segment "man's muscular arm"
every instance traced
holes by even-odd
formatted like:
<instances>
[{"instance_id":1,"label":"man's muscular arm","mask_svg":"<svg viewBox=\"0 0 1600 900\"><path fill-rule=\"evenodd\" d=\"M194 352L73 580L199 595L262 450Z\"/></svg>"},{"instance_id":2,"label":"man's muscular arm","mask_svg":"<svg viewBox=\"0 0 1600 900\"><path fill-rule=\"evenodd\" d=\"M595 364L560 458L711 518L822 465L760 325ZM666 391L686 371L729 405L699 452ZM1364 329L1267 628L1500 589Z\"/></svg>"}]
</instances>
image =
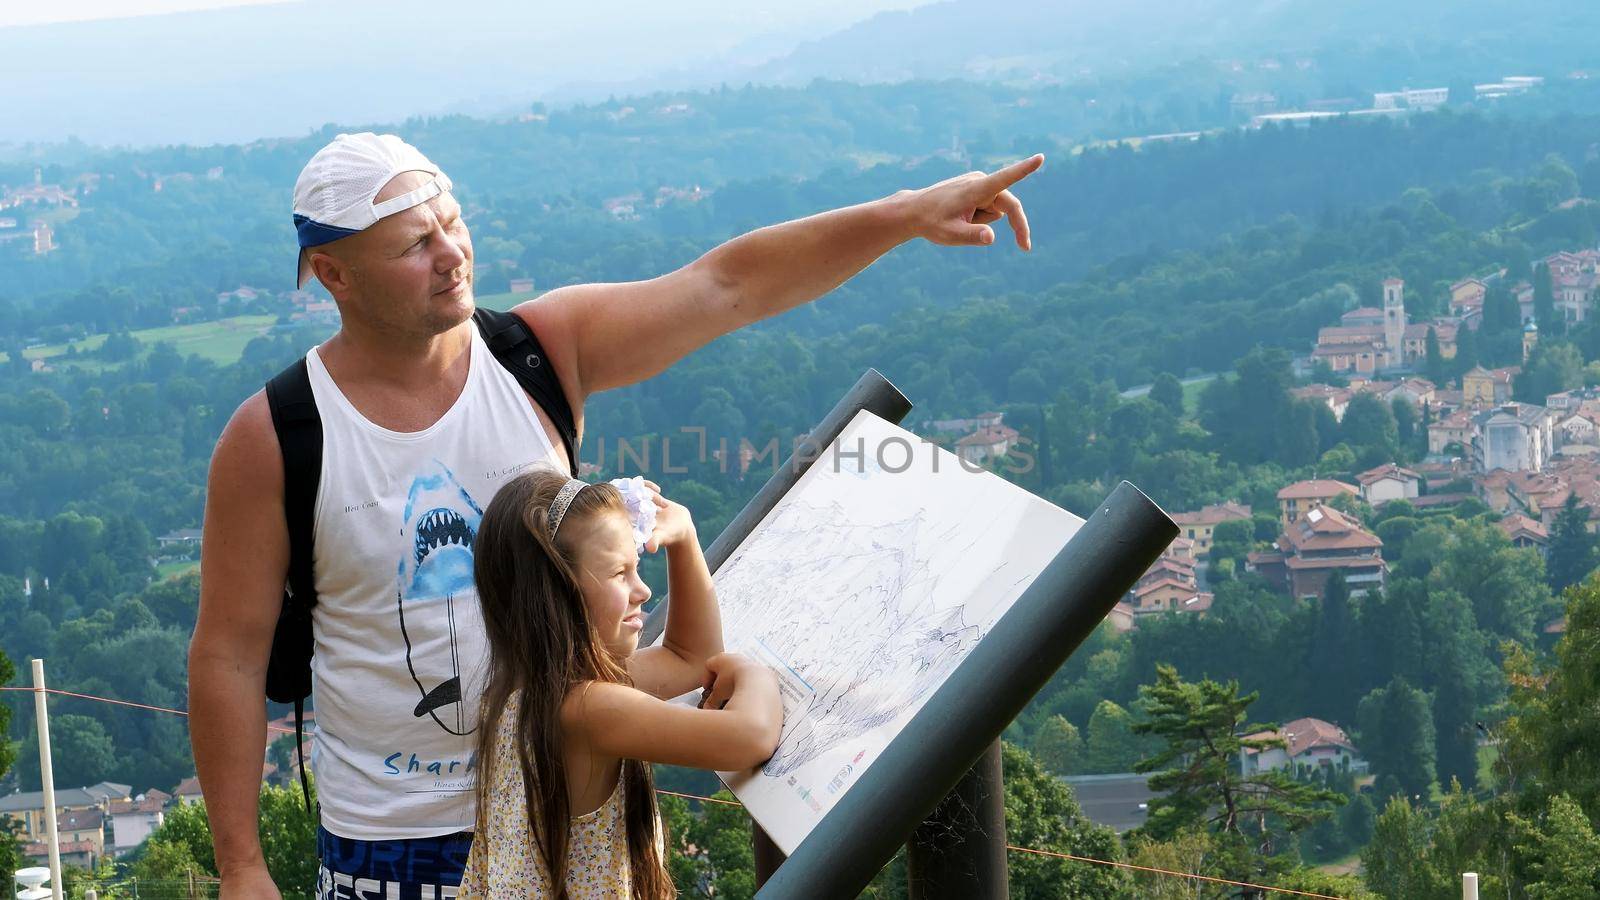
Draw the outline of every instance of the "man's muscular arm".
<instances>
[{"instance_id":1,"label":"man's muscular arm","mask_svg":"<svg viewBox=\"0 0 1600 900\"><path fill-rule=\"evenodd\" d=\"M1031 237L1022 206L1008 188L1038 169L1044 158L1037 155L991 174L969 173L916 191L902 191L890 197L763 228L726 242L680 270L643 282L562 286L516 308L540 336L576 408L591 394L648 379L716 337L811 301L827 293L900 244L919 236L938 244L982 246L994 243L992 223L1007 217L1020 247L1031 249Z\"/></svg>"},{"instance_id":2,"label":"man's muscular arm","mask_svg":"<svg viewBox=\"0 0 1600 900\"><path fill-rule=\"evenodd\" d=\"M208 478L202 547L200 608L189 652L189 693L191 742L209 818L225 898L275 898L279 895L267 873L259 840L258 801L265 750L265 675L288 567L289 547L283 500L283 466L264 391L242 403L224 430L214 451Z\"/></svg>"}]
</instances>

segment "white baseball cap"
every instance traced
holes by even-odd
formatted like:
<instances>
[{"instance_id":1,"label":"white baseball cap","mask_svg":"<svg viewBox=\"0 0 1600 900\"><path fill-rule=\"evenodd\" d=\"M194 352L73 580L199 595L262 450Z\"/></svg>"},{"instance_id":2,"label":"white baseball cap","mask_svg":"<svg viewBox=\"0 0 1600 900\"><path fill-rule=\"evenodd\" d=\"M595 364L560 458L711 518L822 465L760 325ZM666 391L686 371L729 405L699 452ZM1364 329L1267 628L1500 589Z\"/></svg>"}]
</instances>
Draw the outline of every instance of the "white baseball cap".
<instances>
[{"instance_id":1,"label":"white baseball cap","mask_svg":"<svg viewBox=\"0 0 1600 900\"><path fill-rule=\"evenodd\" d=\"M311 275L307 249L360 232L387 216L416 206L452 189L451 180L418 150L393 134L339 134L312 157L296 180L293 197L293 220L298 233L299 251L297 286L302 288ZM421 171L433 177L414 190L375 204L374 198L393 177L407 171Z\"/></svg>"}]
</instances>

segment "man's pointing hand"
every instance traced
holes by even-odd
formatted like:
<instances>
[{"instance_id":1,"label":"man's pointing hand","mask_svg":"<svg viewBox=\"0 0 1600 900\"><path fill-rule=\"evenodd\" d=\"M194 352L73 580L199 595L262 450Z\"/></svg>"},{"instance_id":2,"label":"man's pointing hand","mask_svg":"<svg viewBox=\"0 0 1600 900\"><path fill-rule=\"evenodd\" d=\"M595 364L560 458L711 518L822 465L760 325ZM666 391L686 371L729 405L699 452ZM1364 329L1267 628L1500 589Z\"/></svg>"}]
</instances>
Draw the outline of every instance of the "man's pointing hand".
<instances>
[{"instance_id":1,"label":"man's pointing hand","mask_svg":"<svg viewBox=\"0 0 1600 900\"><path fill-rule=\"evenodd\" d=\"M1008 218L1019 248L1031 250L1031 235L1021 201L1008 189L1043 166L1044 155L1037 154L992 173L970 172L916 191L908 191L904 197L915 233L933 243L949 246L990 245L994 240L994 232L989 223Z\"/></svg>"}]
</instances>

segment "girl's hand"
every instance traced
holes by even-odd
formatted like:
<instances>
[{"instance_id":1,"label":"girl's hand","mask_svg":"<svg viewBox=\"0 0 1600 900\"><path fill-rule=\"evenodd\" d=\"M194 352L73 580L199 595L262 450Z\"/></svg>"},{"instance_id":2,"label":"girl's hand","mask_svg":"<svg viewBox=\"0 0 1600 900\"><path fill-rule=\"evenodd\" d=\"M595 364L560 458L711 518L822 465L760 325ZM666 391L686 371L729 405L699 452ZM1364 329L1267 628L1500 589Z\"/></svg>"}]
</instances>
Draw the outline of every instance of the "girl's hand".
<instances>
[{"instance_id":1,"label":"girl's hand","mask_svg":"<svg viewBox=\"0 0 1600 900\"><path fill-rule=\"evenodd\" d=\"M699 707L706 709L720 709L724 707L742 681L751 678L770 678L776 688L776 677L767 667L744 655L731 652L724 652L712 657L706 663L707 670Z\"/></svg>"},{"instance_id":2,"label":"girl's hand","mask_svg":"<svg viewBox=\"0 0 1600 900\"><path fill-rule=\"evenodd\" d=\"M659 493L659 487L652 482L647 481L644 483L655 491L653 499L657 507L655 526L651 538L646 542L645 550L652 553L662 548L671 548L686 541L699 541L690 513L683 505L667 499Z\"/></svg>"}]
</instances>

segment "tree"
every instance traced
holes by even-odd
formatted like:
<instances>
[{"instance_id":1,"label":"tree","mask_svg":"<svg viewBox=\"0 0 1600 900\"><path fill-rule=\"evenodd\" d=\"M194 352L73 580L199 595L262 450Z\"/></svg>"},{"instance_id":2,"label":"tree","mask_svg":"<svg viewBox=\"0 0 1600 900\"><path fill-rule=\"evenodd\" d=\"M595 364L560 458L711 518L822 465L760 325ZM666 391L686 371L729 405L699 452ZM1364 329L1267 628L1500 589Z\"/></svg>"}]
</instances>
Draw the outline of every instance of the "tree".
<instances>
[{"instance_id":1,"label":"tree","mask_svg":"<svg viewBox=\"0 0 1600 900\"><path fill-rule=\"evenodd\" d=\"M1515 395L1519 401L1540 404L1551 394L1579 387L1583 384L1584 360L1577 347L1566 341L1541 340L1535 347L1522 372L1515 380Z\"/></svg>"},{"instance_id":2,"label":"tree","mask_svg":"<svg viewBox=\"0 0 1600 900\"><path fill-rule=\"evenodd\" d=\"M1085 817L1070 789L1021 749L1008 743L1002 746L1007 842L1026 847L1114 861L1121 857L1116 836L1110 829L1093 823ZM1108 866L1054 859L1030 854L1011 854L1008 863L1011 896L1023 900L1084 900L1112 896L1128 885L1128 878L1118 869Z\"/></svg>"},{"instance_id":3,"label":"tree","mask_svg":"<svg viewBox=\"0 0 1600 900\"><path fill-rule=\"evenodd\" d=\"M1542 336L1547 339L1561 334L1565 324L1556 313L1554 303L1553 280L1548 266L1541 261L1535 265L1533 277L1534 303L1534 317Z\"/></svg>"},{"instance_id":4,"label":"tree","mask_svg":"<svg viewBox=\"0 0 1600 900\"><path fill-rule=\"evenodd\" d=\"M1326 406L1308 401L1294 401L1289 409L1289 415L1280 438L1279 460L1286 466L1295 467L1309 465L1315 462L1321 449L1321 440L1318 428L1318 409L1327 410Z\"/></svg>"},{"instance_id":5,"label":"tree","mask_svg":"<svg viewBox=\"0 0 1600 900\"><path fill-rule=\"evenodd\" d=\"M682 798L662 797L660 803L668 851L668 867L678 888L685 896L727 898L734 900L752 900L756 889L749 817L740 806L708 802L698 812L692 811ZM712 795L717 799L733 801L732 795L724 790Z\"/></svg>"},{"instance_id":6,"label":"tree","mask_svg":"<svg viewBox=\"0 0 1600 900\"><path fill-rule=\"evenodd\" d=\"M1561 511L1557 515L1551 531L1547 561L1547 579L1552 590L1560 591L1583 580L1600 562L1600 545L1588 529L1589 511L1580 504L1578 495L1574 492L1569 494Z\"/></svg>"},{"instance_id":7,"label":"tree","mask_svg":"<svg viewBox=\"0 0 1600 900\"><path fill-rule=\"evenodd\" d=\"M1141 830L1158 839L1170 839L1187 828L1200 827L1242 844L1249 832L1258 838L1258 851L1270 853L1273 832L1280 829L1292 834L1330 814L1329 804L1343 803L1342 795L1297 781L1281 769L1243 775L1236 768L1244 751L1286 746L1281 738L1253 738L1240 735L1266 730L1258 725L1245 725L1247 708L1259 697L1256 693L1241 696L1236 680L1223 684L1207 679L1195 684L1182 681L1174 667L1163 664L1157 666L1157 682L1139 688L1146 718L1135 725L1135 732L1159 737L1165 745L1134 768L1139 772L1152 772L1148 786L1160 795L1150 801L1148 820Z\"/></svg>"},{"instance_id":8,"label":"tree","mask_svg":"<svg viewBox=\"0 0 1600 900\"><path fill-rule=\"evenodd\" d=\"M1398 431L1392 408L1374 394L1361 393L1355 396L1348 403L1341 427L1342 440L1354 450L1360 465L1376 460L1373 464L1393 459L1398 441Z\"/></svg>"},{"instance_id":9,"label":"tree","mask_svg":"<svg viewBox=\"0 0 1600 900\"><path fill-rule=\"evenodd\" d=\"M1135 732L1133 717L1121 706L1111 700L1102 700L1095 708L1089 720L1083 772L1088 773L1129 772L1144 754L1145 744Z\"/></svg>"},{"instance_id":10,"label":"tree","mask_svg":"<svg viewBox=\"0 0 1600 900\"><path fill-rule=\"evenodd\" d=\"M1360 690L1361 658L1355 619L1350 603L1350 593L1342 571L1334 570L1328 577L1317 605L1318 615L1307 668L1317 673L1310 702L1318 714L1334 721L1348 722L1353 717Z\"/></svg>"},{"instance_id":11,"label":"tree","mask_svg":"<svg viewBox=\"0 0 1600 900\"><path fill-rule=\"evenodd\" d=\"M1381 793L1398 793L1407 797L1425 799L1430 796L1435 779L1436 756L1434 725L1427 694L1410 686L1403 677L1397 677L1386 686L1373 691L1360 701L1357 713L1360 735L1359 746L1377 775Z\"/></svg>"},{"instance_id":12,"label":"tree","mask_svg":"<svg viewBox=\"0 0 1600 900\"><path fill-rule=\"evenodd\" d=\"M1397 449L1402 451L1399 455L1402 459L1410 450L1416 439L1418 430L1418 413L1416 407L1403 397L1396 397L1391 403L1392 414L1396 424Z\"/></svg>"},{"instance_id":13,"label":"tree","mask_svg":"<svg viewBox=\"0 0 1600 900\"><path fill-rule=\"evenodd\" d=\"M1184 394L1182 384L1176 376L1169 372L1164 372L1156 378L1149 392L1149 398L1156 403L1168 410L1174 418L1182 418L1184 414Z\"/></svg>"},{"instance_id":14,"label":"tree","mask_svg":"<svg viewBox=\"0 0 1600 900\"><path fill-rule=\"evenodd\" d=\"M1457 522L1446 530L1443 552L1432 572L1430 587L1452 589L1469 600L1478 627L1493 635L1527 642L1532 640L1536 615L1550 604L1550 593L1545 581L1544 560L1533 548L1515 548L1499 528L1483 518Z\"/></svg>"},{"instance_id":15,"label":"tree","mask_svg":"<svg viewBox=\"0 0 1600 900\"><path fill-rule=\"evenodd\" d=\"M1511 776L1507 780L1525 785L1536 781L1543 792L1566 794L1578 803L1592 821L1600 817L1600 744L1593 737L1600 732L1600 577L1591 577L1567 590L1567 630L1554 649L1555 665L1545 673L1537 670L1529 653L1513 647L1504 664L1512 688L1511 705L1514 712L1505 725L1504 761Z\"/></svg>"},{"instance_id":16,"label":"tree","mask_svg":"<svg viewBox=\"0 0 1600 900\"><path fill-rule=\"evenodd\" d=\"M1237 519L1220 522L1213 529L1211 546L1208 552L1210 563L1214 566L1224 560L1234 560L1241 572L1244 559L1254 547L1254 524L1251 520Z\"/></svg>"},{"instance_id":17,"label":"tree","mask_svg":"<svg viewBox=\"0 0 1600 900\"><path fill-rule=\"evenodd\" d=\"M1045 769L1060 776L1072 774L1083 763L1084 745L1076 727L1061 715L1051 715L1040 727L1032 742L1034 755Z\"/></svg>"},{"instance_id":18,"label":"tree","mask_svg":"<svg viewBox=\"0 0 1600 900\"><path fill-rule=\"evenodd\" d=\"M1457 334L1457 352L1453 360L1454 375L1458 376L1468 371L1480 363L1480 356L1478 330L1470 328L1460 328Z\"/></svg>"},{"instance_id":19,"label":"tree","mask_svg":"<svg viewBox=\"0 0 1600 900\"><path fill-rule=\"evenodd\" d=\"M0 873L9 873L21 866L21 847L17 836L18 828L7 816L0 816ZM0 737L0 778L4 777L15 759L16 747L8 740ZM9 684L15 675L14 667L5 653L0 650L0 685ZM9 704L0 703L0 735L8 735L11 712Z\"/></svg>"},{"instance_id":20,"label":"tree","mask_svg":"<svg viewBox=\"0 0 1600 900\"><path fill-rule=\"evenodd\" d=\"M1425 343L1426 358L1425 363L1425 371L1429 380L1438 385L1444 385L1447 377L1446 361L1443 357L1435 327L1429 325Z\"/></svg>"},{"instance_id":21,"label":"tree","mask_svg":"<svg viewBox=\"0 0 1600 900\"><path fill-rule=\"evenodd\" d=\"M50 722L50 731L53 772L56 782L61 785L80 786L94 784L111 776L118 760L111 736L98 719L76 714L52 715ZM36 732L31 732L23 744L22 760L18 767L19 778L32 789L40 789L39 746Z\"/></svg>"},{"instance_id":22,"label":"tree","mask_svg":"<svg viewBox=\"0 0 1600 900\"><path fill-rule=\"evenodd\" d=\"M1430 594L1424 618L1431 632L1426 651L1427 681L1433 688L1431 693L1435 739L1436 776L1442 785L1454 780L1469 789L1477 784L1477 715L1481 681L1478 670L1487 658L1486 647L1480 633L1471 625L1471 614L1466 599L1451 591Z\"/></svg>"},{"instance_id":23,"label":"tree","mask_svg":"<svg viewBox=\"0 0 1600 900\"><path fill-rule=\"evenodd\" d=\"M1129 862L1140 867L1197 875L1208 874L1210 860L1215 854L1217 840L1208 832L1197 827L1181 831L1166 841L1157 841L1146 835L1133 833L1129 842ZM1189 880L1167 875L1135 870L1134 876L1138 896L1142 900L1191 900L1197 896L1195 884Z\"/></svg>"},{"instance_id":24,"label":"tree","mask_svg":"<svg viewBox=\"0 0 1600 900\"><path fill-rule=\"evenodd\" d=\"M1445 896L1442 892L1454 886L1451 882L1443 881L1431 867L1426 865L1430 850L1430 826L1424 814L1412 805L1406 797L1396 795L1389 798L1388 804L1375 822L1372 839L1362 852L1361 858L1367 884L1390 900L1405 900Z\"/></svg>"},{"instance_id":25,"label":"tree","mask_svg":"<svg viewBox=\"0 0 1600 900\"><path fill-rule=\"evenodd\" d=\"M1510 812L1507 817L1520 861L1532 877L1526 888L1528 897L1538 900L1588 900L1600 894L1600 838L1578 804L1565 794L1551 796L1543 821L1535 822Z\"/></svg>"},{"instance_id":26,"label":"tree","mask_svg":"<svg viewBox=\"0 0 1600 900\"><path fill-rule=\"evenodd\" d=\"M299 788L263 786L259 798L259 836L266 865L273 879L285 896L314 896L317 891L318 858L316 848L316 821L305 809ZM203 802L177 805L168 810L162 824L150 834L146 853L152 874L159 872L165 878L182 878L191 868L198 874L214 877L218 875L210 829ZM315 785L313 781L313 804L315 800Z\"/></svg>"}]
</instances>

